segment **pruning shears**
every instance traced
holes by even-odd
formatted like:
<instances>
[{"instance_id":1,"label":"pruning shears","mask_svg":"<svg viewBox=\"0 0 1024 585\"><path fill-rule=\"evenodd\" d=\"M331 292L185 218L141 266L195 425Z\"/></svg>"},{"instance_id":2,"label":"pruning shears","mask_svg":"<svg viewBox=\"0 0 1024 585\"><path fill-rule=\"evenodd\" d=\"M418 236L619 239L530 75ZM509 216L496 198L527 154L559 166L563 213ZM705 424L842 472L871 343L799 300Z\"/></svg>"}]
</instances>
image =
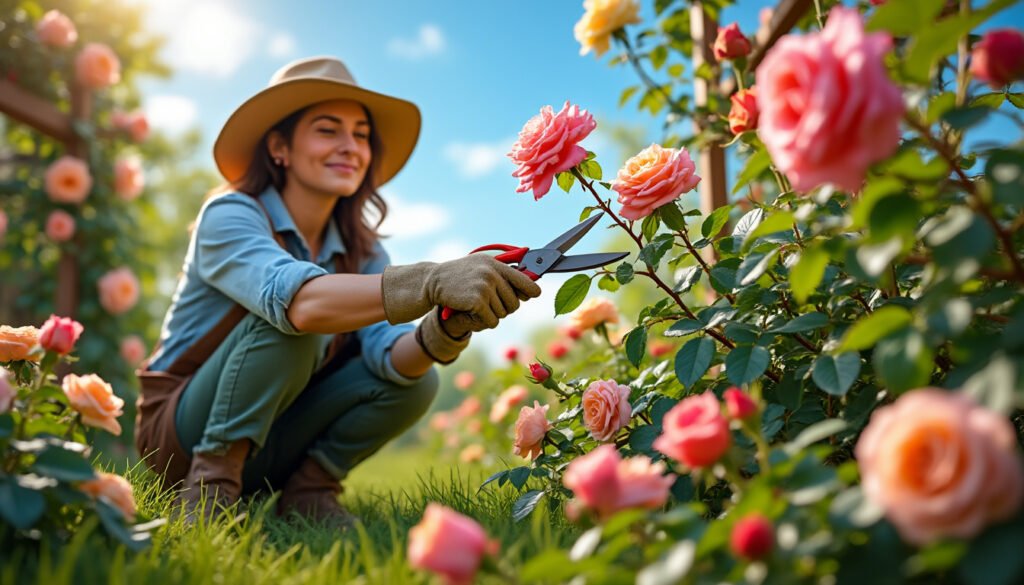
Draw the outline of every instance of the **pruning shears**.
<instances>
[{"instance_id":1,"label":"pruning shears","mask_svg":"<svg viewBox=\"0 0 1024 585\"><path fill-rule=\"evenodd\" d=\"M603 212L587 219L560 235L542 248L533 249L505 244L490 244L473 249L470 253L495 250L503 252L493 258L515 267L535 281L548 272L575 272L600 267L628 256L630 252L594 253L568 256L564 254L583 237L602 218ZM444 307L441 315L443 320L447 320L453 312L449 307Z\"/></svg>"}]
</instances>

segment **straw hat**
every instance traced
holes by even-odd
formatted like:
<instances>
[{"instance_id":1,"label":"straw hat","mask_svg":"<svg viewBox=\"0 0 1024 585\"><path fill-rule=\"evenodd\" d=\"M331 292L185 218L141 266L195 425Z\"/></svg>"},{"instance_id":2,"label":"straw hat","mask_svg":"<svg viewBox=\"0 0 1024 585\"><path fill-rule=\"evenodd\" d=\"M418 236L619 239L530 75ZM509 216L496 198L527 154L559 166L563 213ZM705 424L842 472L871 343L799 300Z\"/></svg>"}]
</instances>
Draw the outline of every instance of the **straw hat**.
<instances>
[{"instance_id":1,"label":"straw hat","mask_svg":"<svg viewBox=\"0 0 1024 585\"><path fill-rule=\"evenodd\" d=\"M224 125L214 145L214 159L222 175L230 182L241 177L248 167L256 147L265 133L278 122L295 111L322 101L336 99L352 99L364 105L372 116L373 132L377 133L384 147L382 152L373 152L376 163L375 186L379 187L395 176L408 160L418 139L421 123L420 109L411 102L359 87L345 64L335 57L313 57L295 61L280 68L272 77L267 87L250 98L234 111Z\"/></svg>"}]
</instances>

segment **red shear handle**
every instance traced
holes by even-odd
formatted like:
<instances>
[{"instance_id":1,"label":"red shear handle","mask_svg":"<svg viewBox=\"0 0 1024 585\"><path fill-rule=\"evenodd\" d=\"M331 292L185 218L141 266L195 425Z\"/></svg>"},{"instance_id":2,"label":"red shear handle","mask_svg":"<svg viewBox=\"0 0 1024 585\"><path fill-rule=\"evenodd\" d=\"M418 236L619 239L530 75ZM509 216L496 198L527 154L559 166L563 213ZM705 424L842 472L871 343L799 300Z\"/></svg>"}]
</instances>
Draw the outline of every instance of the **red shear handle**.
<instances>
[{"instance_id":1,"label":"red shear handle","mask_svg":"<svg viewBox=\"0 0 1024 585\"><path fill-rule=\"evenodd\" d=\"M529 247L520 247L503 244L492 244L479 247L470 252L473 253L490 250L502 250L504 253L494 256L495 259L508 264L521 262L525 254L529 251ZM444 306L441 315L442 320L447 320L454 312L450 307ZM534 281L540 278L538 275L526 269L519 269Z\"/></svg>"}]
</instances>

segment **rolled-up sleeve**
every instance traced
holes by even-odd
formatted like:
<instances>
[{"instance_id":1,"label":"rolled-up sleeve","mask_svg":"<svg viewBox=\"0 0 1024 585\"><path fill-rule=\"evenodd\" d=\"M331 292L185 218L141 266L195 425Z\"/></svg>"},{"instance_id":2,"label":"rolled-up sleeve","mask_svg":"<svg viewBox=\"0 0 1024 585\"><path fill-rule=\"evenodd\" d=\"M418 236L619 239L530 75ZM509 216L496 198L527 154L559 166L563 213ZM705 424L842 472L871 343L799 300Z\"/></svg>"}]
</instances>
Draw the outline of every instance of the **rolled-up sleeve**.
<instances>
[{"instance_id":1,"label":"rolled-up sleeve","mask_svg":"<svg viewBox=\"0 0 1024 585\"><path fill-rule=\"evenodd\" d=\"M306 281L328 273L325 269L313 263L298 260L278 245L273 237L269 221L257 202L246 195L232 193L212 200L205 205L200 215L197 230L196 264L199 276L208 284L239 303L251 312L261 317L283 333L295 335L302 334L287 318L287 311L295 294Z\"/></svg>"},{"instance_id":2,"label":"rolled-up sleeve","mask_svg":"<svg viewBox=\"0 0 1024 585\"><path fill-rule=\"evenodd\" d=\"M400 337L414 330L415 326L410 324L403 324L393 325L384 320L359 329L358 334L361 345L363 359L368 369L379 377L401 385L412 385L420 378L410 378L402 375L394 367L391 361L391 348ZM362 274L378 274L383 272L384 268L390 264L390 257L378 241L374 248L375 255L370 258L361 270Z\"/></svg>"}]
</instances>

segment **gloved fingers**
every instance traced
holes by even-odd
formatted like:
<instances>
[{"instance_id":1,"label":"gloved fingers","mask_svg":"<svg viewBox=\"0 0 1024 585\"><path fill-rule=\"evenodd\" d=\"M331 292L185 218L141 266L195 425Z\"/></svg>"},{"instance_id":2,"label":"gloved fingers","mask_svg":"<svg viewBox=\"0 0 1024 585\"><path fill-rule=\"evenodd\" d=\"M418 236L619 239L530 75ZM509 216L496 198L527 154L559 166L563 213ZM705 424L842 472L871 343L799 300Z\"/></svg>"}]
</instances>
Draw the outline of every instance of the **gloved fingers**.
<instances>
[{"instance_id":1,"label":"gloved fingers","mask_svg":"<svg viewBox=\"0 0 1024 585\"><path fill-rule=\"evenodd\" d=\"M511 286L520 291L526 294L528 298L537 298L542 292L539 286L528 276L524 273L512 267L499 262L501 273Z\"/></svg>"},{"instance_id":2,"label":"gloved fingers","mask_svg":"<svg viewBox=\"0 0 1024 585\"><path fill-rule=\"evenodd\" d=\"M496 294L502 304L506 314L505 316L514 312L519 308L520 302L516 292L509 283L500 279L496 286Z\"/></svg>"},{"instance_id":3,"label":"gloved fingers","mask_svg":"<svg viewBox=\"0 0 1024 585\"><path fill-rule=\"evenodd\" d=\"M490 306L480 306L473 314L474 320L484 325L489 329L497 326L499 319Z\"/></svg>"}]
</instances>

